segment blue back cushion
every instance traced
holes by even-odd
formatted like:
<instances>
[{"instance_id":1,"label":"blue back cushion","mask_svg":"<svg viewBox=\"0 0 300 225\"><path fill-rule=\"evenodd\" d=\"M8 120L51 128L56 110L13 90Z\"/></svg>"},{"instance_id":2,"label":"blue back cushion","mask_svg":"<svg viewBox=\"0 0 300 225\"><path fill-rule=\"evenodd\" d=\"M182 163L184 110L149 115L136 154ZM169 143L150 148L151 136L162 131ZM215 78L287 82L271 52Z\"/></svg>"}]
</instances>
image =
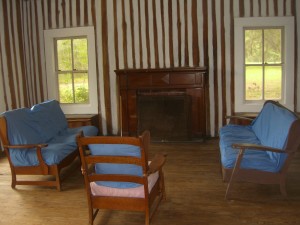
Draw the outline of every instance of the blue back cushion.
<instances>
[{"instance_id":1,"label":"blue back cushion","mask_svg":"<svg viewBox=\"0 0 300 225\"><path fill-rule=\"evenodd\" d=\"M140 147L132 145L124 144L92 144L88 146L92 155L115 156L128 156L141 157L141 152ZM137 165L129 164L122 164L102 163L98 163L95 167L96 173L101 174L122 174L138 176L142 176L143 174L142 167ZM109 187L118 188L131 188L135 187L140 186L140 184L129 182L120 182L102 181L98 181L97 184Z\"/></svg>"},{"instance_id":2,"label":"blue back cushion","mask_svg":"<svg viewBox=\"0 0 300 225\"><path fill-rule=\"evenodd\" d=\"M34 121L39 125L40 132L43 137L46 141L50 141L50 140L61 132L67 129L68 124L64 114L60 107L59 102L55 100L50 100L33 106L31 109L32 116Z\"/></svg>"},{"instance_id":3,"label":"blue back cushion","mask_svg":"<svg viewBox=\"0 0 300 225\"><path fill-rule=\"evenodd\" d=\"M261 142L262 145L268 146L276 148L283 149L285 146L290 127L293 122L297 119L295 115L291 112L283 108L278 106L271 103L266 103L257 118L252 122L252 128L257 137ZM285 154L276 153L268 152L271 159L277 160L281 155L285 157Z\"/></svg>"},{"instance_id":4,"label":"blue back cushion","mask_svg":"<svg viewBox=\"0 0 300 225\"><path fill-rule=\"evenodd\" d=\"M10 144L16 145L19 144L45 143L45 139L41 136L40 129L40 127L35 123L34 119L31 114L31 110L27 108L20 108L22 109L18 109L10 111L5 112L4 115L6 119L7 123L8 137Z\"/></svg>"}]
</instances>

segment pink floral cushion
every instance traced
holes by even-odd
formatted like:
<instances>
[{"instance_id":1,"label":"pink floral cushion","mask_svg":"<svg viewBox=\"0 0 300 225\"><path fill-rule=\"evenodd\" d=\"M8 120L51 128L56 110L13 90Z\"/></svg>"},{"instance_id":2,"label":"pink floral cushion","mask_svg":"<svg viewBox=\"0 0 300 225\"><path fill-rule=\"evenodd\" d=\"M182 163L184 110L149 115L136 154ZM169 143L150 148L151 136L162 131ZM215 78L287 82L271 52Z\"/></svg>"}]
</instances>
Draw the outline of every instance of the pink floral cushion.
<instances>
[{"instance_id":1,"label":"pink floral cushion","mask_svg":"<svg viewBox=\"0 0 300 225\"><path fill-rule=\"evenodd\" d=\"M142 198L144 198L145 197L144 192L144 186L142 185L132 188L115 188L99 185L94 182L91 182L90 184L92 195L97 196L103 196L122 197ZM157 181L159 177L159 173L157 172L148 176L148 186L149 194L150 192Z\"/></svg>"}]
</instances>

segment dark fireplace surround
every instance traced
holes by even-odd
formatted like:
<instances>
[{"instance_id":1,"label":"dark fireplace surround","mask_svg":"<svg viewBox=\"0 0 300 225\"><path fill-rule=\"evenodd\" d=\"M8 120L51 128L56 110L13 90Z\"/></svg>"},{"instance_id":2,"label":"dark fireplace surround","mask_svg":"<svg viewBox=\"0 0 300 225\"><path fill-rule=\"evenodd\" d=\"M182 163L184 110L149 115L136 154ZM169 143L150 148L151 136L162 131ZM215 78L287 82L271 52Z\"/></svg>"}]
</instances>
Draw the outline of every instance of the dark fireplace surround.
<instances>
[{"instance_id":1,"label":"dark fireplace surround","mask_svg":"<svg viewBox=\"0 0 300 225\"><path fill-rule=\"evenodd\" d=\"M166 142L169 141L189 141L202 140L207 134L207 98L208 94L207 81L207 71L205 67L185 67L183 68L151 69L131 69L115 70L118 80L120 100L120 106L121 134L125 136L136 136L146 129L150 130L152 141Z\"/></svg>"}]
</instances>

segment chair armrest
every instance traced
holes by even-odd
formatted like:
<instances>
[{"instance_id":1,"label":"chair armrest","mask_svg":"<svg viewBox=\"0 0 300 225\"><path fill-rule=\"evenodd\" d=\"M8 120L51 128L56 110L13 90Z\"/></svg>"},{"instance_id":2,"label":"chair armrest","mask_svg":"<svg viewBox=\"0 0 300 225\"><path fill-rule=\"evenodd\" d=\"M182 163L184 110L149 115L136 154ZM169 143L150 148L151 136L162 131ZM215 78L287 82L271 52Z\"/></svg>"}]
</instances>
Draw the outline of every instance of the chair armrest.
<instances>
[{"instance_id":1,"label":"chair armrest","mask_svg":"<svg viewBox=\"0 0 300 225\"><path fill-rule=\"evenodd\" d=\"M280 153L286 153L286 152L282 150L277 148L273 148L268 146L259 145L246 143L240 143L236 144L232 144L232 147L238 149L249 149L261 151L270 151Z\"/></svg>"},{"instance_id":2,"label":"chair armrest","mask_svg":"<svg viewBox=\"0 0 300 225\"><path fill-rule=\"evenodd\" d=\"M8 155L9 148L10 149L21 149L36 148L37 159L38 159L40 166L43 172L43 174L47 175L49 171L47 170L49 170L47 165L43 159L41 151L41 149L48 146L48 144L26 144L22 145L3 145L3 146L6 150Z\"/></svg>"},{"instance_id":3,"label":"chair armrest","mask_svg":"<svg viewBox=\"0 0 300 225\"><path fill-rule=\"evenodd\" d=\"M225 116L226 119L238 119L252 121L254 120L248 117L238 116Z\"/></svg>"},{"instance_id":4,"label":"chair armrest","mask_svg":"<svg viewBox=\"0 0 300 225\"><path fill-rule=\"evenodd\" d=\"M252 122L254 119L248 117L242 116L225 116L225 119L229 119L230 121L235 120L242 120Z\"/></svg>"},{"instance_id":5,"label":"chair armrest","mask_svg":"<svg viewBox=\"0 0 300 225\"><path fill-rule=\"evenodd\" d=\"M149 166L149 169L147 174L149 175L153 173L154 173L162 168L166 161L167 154L165 153L159 153L155 155Z\"/></svg>"},{"instance_id":6,"label":"chair armrest","mask_svg":"<svg viewBox=\"0 0 300 225\"><path fill-rule=\"evenodd\" d=\"M35 148L41 148L46 147L49 145L47 144L27 144L23 145L3 145L4 148L18 149L22 149Z\"/></svg>"}]
</instances>

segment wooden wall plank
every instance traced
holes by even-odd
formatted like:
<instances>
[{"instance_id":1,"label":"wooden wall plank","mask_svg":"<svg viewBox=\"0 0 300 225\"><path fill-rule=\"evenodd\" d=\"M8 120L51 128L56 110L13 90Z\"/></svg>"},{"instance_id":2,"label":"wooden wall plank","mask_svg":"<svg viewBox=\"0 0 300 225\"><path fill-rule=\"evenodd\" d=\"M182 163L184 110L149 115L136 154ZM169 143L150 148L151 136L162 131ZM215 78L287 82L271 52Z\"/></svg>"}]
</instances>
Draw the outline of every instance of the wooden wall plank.
<instances>
[{"instance_id":1,"label":"wooden wall plank","mask_svg":"<svg viewBox=\"0 0 300 225\"><path fill-rule=\"evenodd\" d=\"M212 41L213 45L213 64L214 68L213 73L213 82L214 102L214 110L215 108L214 122L216 126L219 124L219 108L218 89L218 73L217 69L218 65L218 54L217 50L218 48L217 41L216 14L216 7L215 0L212 0L212 24L212 29L213 35L212 33L213 39Z\"/></svg>"},{"instance_id":2,"label":"wooden wall plank","mask_svg":"<svg viewBox=\"0 0 300 225\"><path fill-rule=\"evenodd\" d=\"M119 50L118 41L118 29L117 24L118 18L116 0L113 0L113 10L114 26L114 36L115 52L115 57L116 65L116 69L119 69L119 59L118 54Z\"/></svg>"},{"instance_id":3,"label":"wooden wall plank","mask_svg":"<svg viewBox=\"0 0 300 225\"><path fill-rule=\"evenodd\" d=\"M39 88L38 92L39 92L40 98L43 102L44 101L46 100L44 96L43 87L42 82L43 78L42 74L43 76L41 65L42 65L41 58L42 57L37 56L37 68L38 66L37 74L38 80L39 82L37 88ZM37 3L35 0L34 4L35 14L35 25L36 41L36 45L37 51L39 54L40 50L40 39L38 33L39 35L38 17L38 12Z\"/></svg>"},{"instance_id":4,"label":"wooden wall plank","mask_svg":"<svg viewBox=\"0 0 300 225\"><path fill-rule=\"evenodd\" d=\"M16 80L16 101L17 107L20 107L20 104L19 104L21 97L20 81L19 76L20 76L17 65L17 60L18 56L17 54L15 41L12 41L12 46L13 59L12 63L11 63L14 68ZM11 39L14 40L16 39L14 29L15 24L11 23L10 25L12 26L10 27L11 33ZM13 21L13 2L11 2L10 9L10 21Z\"/></svg>"},{"instance_id":5,"label":"wooden wall plank","mask_svg":"<svg viewBox=\"0 0 300 225\"><path fill-rule=\"evenodd\" d=\"M108 40L107 15L107 0L101 0L101 4L102 22L102 37L103 63L103 72L104 82L105 102L105 107L107 126L107 130L108 134L112 134L112 123L111 100L110 85L109 70L109 66L108 45Z\"/></svg>"},{"instance_id":6,"label":"wooden wall plank","mask_svg":"<svg viewBox=\"0 0 300 225\"><path fill-rule=\"evenodd\" d=\"M189 64L189 56L188 41L189 41L188 38L188 23L187 6L187 0L184 0L184 25L185 23L184 34L185 38L184 39L184 62L183 66L188 66Z\"/></svg>"},{"instance_id":7,"label":"wooden wall plank","mask_svg":"<svg viewBox=\"0 0 300 225\"><path fill-rule=\"evenodd\" d=\"M66 4L65 0L62 0L61 4L62 8L63 22L63 27L66 28Z\"/></svg>"},{"instance_id":8,"label":"wooden wall plank","mask_svg":"<svg viewBox=\"0 0 300 225\"><path fill-rule=\"evenodd\" d=\"M13 71L12 64L10 63L8 63L7 67L8 73L10 76L8 77L9 83L9 89L11 92L11 106L9 107L15 108L17 107L16 92L14 84L13 76ZM9 31L8 15L8 9L7 0L3 0L2 2L3 8L3 17L4 29L7 31ZM10 60L14 60L12 58L9 40L10 40L9 33L10 32L6 32L4 33L5 43L5 51L8 62Z\"/></svg>"},{"instance_id":9,"label":"wooden wall plank","mask_svg":"<svg viewBox=\"0 0 300 225\"><path fill-rule=\"evenodd\" d=\"M278 0L274 0L274 12L275 16L278 16Z\"/></svg>"},{"instance_id":10,"label":"wooden wall plank","mask_svg":"<svg viewBox=\"0 0 300 225\"><path fill-rule=\"evenodd\" d=\"M235 111L234 108L235 99L234 92L234 88L235 84L234 77L234 56L235 58L234 49L234 13L233 11L234 7L233 0L230 0L230 42L231 56L230 54L231 62L230 70L231 72L231 84L230 88L231 96L231 111L233 115ZM260 0L259 1L259 13L261 16L261 9Z\"/></svg>"},{"instance_id":11,"label":"wooden wall plank","mask_svg":"<svg viewBox=\"0 0 300 225\"><path fill-rule=\"evenodd\" d=\"M294 75L295 73L294 82L294 111L297 111L297 103L298 99L297 95L298 81L297 83L298 77L298 64L297 66L298 60L298 53L299 52L295 51L294 60ZM294 49L297 50L298 48L298 36L297 21L296 4L296 0L291 0L291 8L292 16L294 16L294 31L295 35L294 40Z\"/></svg>"},{"instance_id":12,"label":"wooden wall plank","mask_svg":"<svg viewBox=\"0 0 300 225\"><path fill-rule=\"evenodd\" d=\"M197 11L197 0L192 0L192 6L191 4L192 10L192 37L193 59L193 65L195 66L199 66L200 61L199 56L200 53L199 52L198 34L198 28Z\"/></svg>"},{"instance_id":13,"label":"wooden wall plank","mask_svg":"<svg viewBox=\"0 0 300 225\"><path fill-rule=\"evenodd\" d=\"M162 38L163 54L163 66L165 69L166 65L166 54L165 49L166 45L165 40L165 26L164 11L164 1L160 1L161 5L160 3L161 12L162 26Z\"/></svg>"},{"instance_id":14,"label":"wooden wall plank","mask_svg":"<svg viewBox=\"0 0 300 225\"><path fill-rule=\"evenodd\" d=\"M149 69L151 67L151 63L150 46L150 41L149 24L149 19L148 4L149 4L148 0L145 0L145 18L146 34L146 42L147 58L147 65Z\"/></svg>"},{"instance_id":15,"label":"wooden wall plank","mask_svg":"<svg viewBox=\"0 0 300 225\"><path fill-rule=\"evenodd\" d=\"M59 5L58 0L55 0L55 16L56 24L56 28L59 28L59 13L60 13L59 9Z\"/></svg>"},{"instance_id":16,"label":"wooden wall plank","mask_svg":"<svg viewBox=\"0 0 300 225\"><path fill-rule=\"evenodd\" d=\"M169 49L170 55L169 53L170 62L170 66L173 67L174 67L174 59L173 42L173 31L172 20L173 16L172 9L172 0L169 0L168 5L169 22Z\"/></svg>"},{"instance_id":17,"label":"wooden wall plank","mask_svg":"<svg viewBox=\"0 0 300 225\"><path fill-rule=\"evenodd\" d=\"M227 107L226 100L227 102L226 89L226 65L225 46L225 38L224 11L224 0L221 0L221 10L220 8L221 14L220 28L221 38L221 78L222 86L221 84L222 90L221 89L222 95L222 125L223 127L226 123Z\"/></svg>"},{"instance_id":18,"label":"wooden wall plank","mask_svg":"<svg viewBox=\"0 0 300 225\"><path fill-rule=\"evenodd\" d=\"M159 64L158 47L158 40L157 21L156 16L157 18L156 13L157 13L156 10L156 5L155 1L152 1L153 18L153 26L154 42L154 49L155 63L155 67L158 68L159 68Z\"/></svg>"},{"instance_id":19,"label":"wooden wall plank","mask_svg":"<svg viewBox=\"0 0 300 225\"><path fill-rule=\"evenodd\" d=\"M180 6L179 1L181 0L177 0L177 29L178 33L177 31L178 43L178 61L179 66L183 66L182 63L181 44L182 46L181 35L182 31L181 30L181 21L180 10Z\"/></svg>"},{"instance_id":20,"label":"wooden wall plank","mask_svg":"<svg viewBox=\"0 0 300 225\"><path fill-rule=\"evenodd\" d=\"M134 15L133 8L133 4L132 0L129 0L130 12L130 19L131 35L132 39L131 37L132 44L131 42L132 47L131 50L132 50L132 54L133 68L136 68L136 64L135 47L135 38L134 31L135 33L134 28L134 18L133 13Z\"/></svg>"},{"instance_id":21,"label":"wooden wall plank","mask_svg":"<svg viewBox=\"0 0 300 225\"><path fill-rule=\"evenodd\" d=\"M88 5L87 1L89 0L84 0L84 25L87 26L89 25L88 18L88 12L89 14L88 9Z\"/></svg>"},{"instance_id":22,"label":"wooden wall plank","mask_svg":"<svg viewBox=\"0 0 300 225\"><path fill-rule=\"evenodd\" d=\"M141 27L142 29L141 20L141 5L139 0L138 1L138 25L139 31L138 29L139 35L139 45L140 59L139 57L140 63L140 68L144 67L143 66L143 54L142 39L142 31Z\"/></svg>"},{"instance_id":23,"label":"wooden wall plank","mask_svg":"<svg viewBox=\"0 0 300 225\"><path fill-rule=\"evenodd\" d=\"M76 20L77 26L80 26L80 19L81 15L80 8L80 0L76 0Z\"/></svg>"},{"instance_id":24,"label":"wooden wall plank","mask_svg":"<svg viewBox=\"0 0 300 225\"><path fill-rule=\"evenodd\" d=\"M3 109L5 109L5 111L9 110L10 108L8 104L8 99L7 92L8 94L7 88L4 81L5 81L6 77L4 75L4 68L3 57L1 56L4 56L4 52L2 51L2 47L0 43L0 63L1 73L2 81L3 81L0 85L2 85L3 93L3 97L5 106L4 107L2 106ZM1 35L4 34L0 32L0 38L1 40ZM3 105L3 102L2 103Z\"/></svg>"},{"instance_id":25,"label":"wooden wall plank","mask_svg":"<svg viewBox=\"0 0 300 225\"><path fill-rule=\"evenodd\" d=\"M244 17L245 16L244 1L245 0L239 0L239 8L240 14L239 12L240 16L240 17Z\"/></svg>"}]
</instances>

